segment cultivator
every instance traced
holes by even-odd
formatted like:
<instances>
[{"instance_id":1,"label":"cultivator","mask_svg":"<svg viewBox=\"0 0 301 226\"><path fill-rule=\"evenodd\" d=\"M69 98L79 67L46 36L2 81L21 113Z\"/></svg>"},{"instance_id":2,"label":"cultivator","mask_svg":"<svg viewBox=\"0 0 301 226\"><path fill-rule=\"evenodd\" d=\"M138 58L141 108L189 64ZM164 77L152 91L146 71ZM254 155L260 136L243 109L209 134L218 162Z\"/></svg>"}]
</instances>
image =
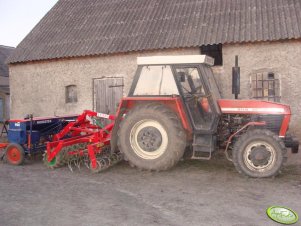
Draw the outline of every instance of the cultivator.
<instances>
[{"instance_id":1,"label":"cultivator","mask_svg":"<svg viewBox=\"0 0 301 226\"><path fill-rule=\"evenodd\" d=\"M72 172L75 167L79 169L83 166L85 166L95 173L102 171L122 160L122 154L118 151L112 152L110 146L111 133L114 126L115 115L111 115L103 114L87 110L78 116L76 120L68 124L58 133L53 136L53 141L47 143L47 148L44 154L43 159L46 166L53 169L67 164L69 168ZM102 125L101 119L105 119L111 121L106 125Z\"/></svg>"}]
</instances>

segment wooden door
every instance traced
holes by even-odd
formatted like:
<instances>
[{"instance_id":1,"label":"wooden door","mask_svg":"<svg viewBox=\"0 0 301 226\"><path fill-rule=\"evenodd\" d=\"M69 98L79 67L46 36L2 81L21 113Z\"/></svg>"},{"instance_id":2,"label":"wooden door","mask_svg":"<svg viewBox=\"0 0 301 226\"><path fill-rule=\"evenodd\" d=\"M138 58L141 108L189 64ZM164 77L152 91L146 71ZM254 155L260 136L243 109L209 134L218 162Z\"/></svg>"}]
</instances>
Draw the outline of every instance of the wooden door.
<instances>
[{"instance_id":1,"label":"wooden door","mask_svg":"<svg viewBox=\"0 0 301 226\"><path fill-rule=\"evenodd\" d=\"M123 78L104 78L102 79L95 79L93 80L94 92L94 110L101 113L110 114L115 114L119 103L123 95Z\"/></svg>"}]
</instances>

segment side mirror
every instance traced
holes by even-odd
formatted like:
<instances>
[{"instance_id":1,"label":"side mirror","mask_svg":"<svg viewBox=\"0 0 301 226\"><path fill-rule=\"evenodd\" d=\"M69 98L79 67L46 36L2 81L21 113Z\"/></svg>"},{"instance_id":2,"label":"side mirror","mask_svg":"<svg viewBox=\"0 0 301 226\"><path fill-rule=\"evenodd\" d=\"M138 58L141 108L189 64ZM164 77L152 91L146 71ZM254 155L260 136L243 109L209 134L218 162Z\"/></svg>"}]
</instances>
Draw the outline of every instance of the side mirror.
<instances>
[{"instance_id":1,"label":"side mirror","mask_svg":"<svg viewBox=\"0 0 301 226\"><path fill-rule=\"evenodd\" d=\"M186 77L184 72L178 72L178 74L180 82L182 82L182 83L186 81Z\"/></svg>"}]
</instances>

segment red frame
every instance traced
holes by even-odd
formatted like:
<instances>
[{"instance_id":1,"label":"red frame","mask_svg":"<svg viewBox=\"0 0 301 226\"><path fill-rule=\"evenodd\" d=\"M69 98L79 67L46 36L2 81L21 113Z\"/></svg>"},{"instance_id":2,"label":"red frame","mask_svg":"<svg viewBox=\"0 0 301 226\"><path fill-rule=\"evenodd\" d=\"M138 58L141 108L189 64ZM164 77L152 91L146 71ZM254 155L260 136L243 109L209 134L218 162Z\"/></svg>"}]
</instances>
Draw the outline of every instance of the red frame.
<instances>
[{"instance_id":1,"label":"red frame","mask_svg":"<svg viewBox=\"0 0 301 226\"><path fill-rule=\"evenodd\" d=\"M227 114L232 114L230 113L237 114L280 114L291 115L291 111L289 106L288 105L272 102L267 101L249 100L234 100L222 99L217 101L221 109L222 113Z\"/></svg>"},{"instance_id":2,"label":"red frame","mask_svg":"<svg viewBox=\"0 0 301 226\"><path fill-rule=\"evenodd\" d=\"M267 101L249 100L232 100L222 99L218 101L222 114L269 114L284 115L284 117L279 134L280 137L285 137L286 132L287 132L291 116L291 111L289 106L284 104L276 103ZM189 133L187 134L192 134L192 129L189 123L186 112L184 111L184 107L180 97L176 96L170 97L126 97L122 98L122 99L117 112L118 116L122 108L125 108L127 111L131 109L141 102L145 102L152 101L159 102L171 108L176 112L180 119L184 129Z\"/></svg>"},{"instance_id":3,"label":"red frame","mask_svg":"<svg viewBox=\"0 0 301 226\"><path fill-rule=\"evenodd\" d=\"M47 159L49 162L65 147L81 143L89 143L87 146L88 150L88 154L91 161L91 166L94 170L97 167L96 154L102 151L101 147L106 146L110 144L111 136L111 132L114 126L115 115L109 115L87 110L77 117L76 121L68 123L58 134L53 136L53 141L46 144L47 150ZM95 125L91 124L87 117L96 117L105 118L113 121L107 125L103 129ZM69 155L83 155L85 154L83 150L78 150L74 151L68 152ZM67 134L72 137L68 138L64 138Z\"/></svg>"}]
</instances>

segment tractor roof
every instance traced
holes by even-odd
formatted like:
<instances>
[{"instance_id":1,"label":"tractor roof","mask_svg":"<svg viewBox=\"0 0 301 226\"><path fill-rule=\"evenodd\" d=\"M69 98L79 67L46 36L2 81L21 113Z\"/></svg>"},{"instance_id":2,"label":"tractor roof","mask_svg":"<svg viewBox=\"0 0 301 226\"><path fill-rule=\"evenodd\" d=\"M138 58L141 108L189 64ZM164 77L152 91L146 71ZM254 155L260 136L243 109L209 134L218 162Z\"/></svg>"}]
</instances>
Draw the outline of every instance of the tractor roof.
<instances>
[{"instance_id":1,"label":"tractor roof","mask_svg":"<svg viewBox=\"0 0 301 226\"><path fill-rule=\"evenodd\" d=\"M176 64L206 64L212 66L214 63L214 59L208 56L204 55L180 55L176 56L159 56L141 57L137 57L137 64L140 65L157 65Z\"/></svg>"}]
</instances>

